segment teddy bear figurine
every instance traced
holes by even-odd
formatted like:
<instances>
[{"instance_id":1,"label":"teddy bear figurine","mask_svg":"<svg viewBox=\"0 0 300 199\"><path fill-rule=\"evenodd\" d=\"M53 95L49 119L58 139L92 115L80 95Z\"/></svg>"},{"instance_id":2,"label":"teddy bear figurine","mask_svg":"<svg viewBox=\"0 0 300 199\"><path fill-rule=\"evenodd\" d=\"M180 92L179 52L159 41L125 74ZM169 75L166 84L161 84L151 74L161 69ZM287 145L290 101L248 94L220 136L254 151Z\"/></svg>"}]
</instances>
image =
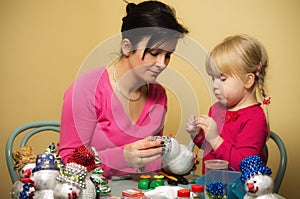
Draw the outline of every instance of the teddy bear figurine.
<instances>
[{"instance_id":1,"label":"teddy bear figurine","mask_svg":"<svg viewBox=\"0 0 300 199\"><path fill-rule=\"evenodd\" d=\"M244 199L276 199L278 198L273 192L274 183L272 178L270 176L272 172L270 168L264 165L260 156L250 156L247 158L243 159L240 165L240 167L242 172L241 179L243 183L244 181L244 187L246 191L246 193L244 197Z\"/></svg>"}]
</instances>

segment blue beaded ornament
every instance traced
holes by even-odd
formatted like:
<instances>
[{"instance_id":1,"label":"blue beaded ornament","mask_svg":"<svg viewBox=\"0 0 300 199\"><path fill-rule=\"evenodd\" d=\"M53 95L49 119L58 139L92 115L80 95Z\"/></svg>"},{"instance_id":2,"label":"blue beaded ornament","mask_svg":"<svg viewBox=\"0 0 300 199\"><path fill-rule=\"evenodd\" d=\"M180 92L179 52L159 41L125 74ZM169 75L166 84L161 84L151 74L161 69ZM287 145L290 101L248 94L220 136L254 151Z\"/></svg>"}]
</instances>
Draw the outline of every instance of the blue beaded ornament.
<instances>
[{"instance_id":1,"label":"blue beaded ornament","mask_svg":"<svg viewBox=\"0 0 300 199\"><path fill-rule=\"evenodd\" d=\"M206 190L207 194L210 199L225 199L227 198L226 193L226 184L221 182L213 182L206 184Z\"/></svg>"},{"instance_id":2,"label":"blue beaded ornament","mask_svg":"<svg viewBox=\"0 0 300 199\"><path fill-rule=\"evenodd\" d=\"M239 164L242 173L241 177L241 181L244 183L251 177L257 174L267 175L271 175L272 172L270 168L264 165L262 160L260 156L250 156L246 158L242 160L243 161Z\"/></svg>"}]
</instances>

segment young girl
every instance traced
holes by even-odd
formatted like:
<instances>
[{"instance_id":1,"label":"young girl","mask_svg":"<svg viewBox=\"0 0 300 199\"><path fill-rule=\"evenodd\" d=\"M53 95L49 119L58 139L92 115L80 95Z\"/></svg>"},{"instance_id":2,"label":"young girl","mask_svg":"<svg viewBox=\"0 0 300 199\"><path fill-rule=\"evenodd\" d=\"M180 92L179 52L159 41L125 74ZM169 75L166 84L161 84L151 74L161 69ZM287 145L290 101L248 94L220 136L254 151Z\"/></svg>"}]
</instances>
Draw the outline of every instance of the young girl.
<instances>
[{"instance_id":1,"label":"young girl","mask_svg":"<svg viewBox=\"0 0 300 199\"><path fill-rule=\"evenodd\" d=\"M209 114L197 117L191 116L186 123L186 129L190 134L195 144L199 147L204 148L204 154L203 161L211 159L221 159L229 162L229 169L239 171L239 165L243 158L253 155L258 155L263 156L263 150L268 134L268 126L266 117L260 103L257 101L256 90L257 88L263 100L264 105L268 104L270 100L265 93L264 80L268 63L268 57L265 49L259 41L254 38L244 34L227 37L223 42L216 46L209 55L206 64L207 73L212 77L213 83L213 92L218 101L210 107ZM204 174L204 164L202 171Z\"/></svg>"}]
</instances>

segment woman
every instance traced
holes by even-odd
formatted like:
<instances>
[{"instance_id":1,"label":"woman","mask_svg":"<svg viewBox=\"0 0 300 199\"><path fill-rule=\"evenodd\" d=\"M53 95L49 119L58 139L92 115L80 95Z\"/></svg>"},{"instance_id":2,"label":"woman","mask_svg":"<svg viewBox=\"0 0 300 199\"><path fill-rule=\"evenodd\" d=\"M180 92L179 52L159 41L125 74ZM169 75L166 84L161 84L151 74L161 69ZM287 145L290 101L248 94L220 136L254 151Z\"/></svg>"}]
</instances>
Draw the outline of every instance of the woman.
<instances>
[{"instance_id":1,"label":"woman","mask_svg":"<svg viewBox=\"0 0 300 199\"><path fill-rule=\"evenodd\" d=\"M136 5L131 3L126 6L127 15L122 20L122 29L121 56L117 62L107 67L101 67L87 72L79 77L65 93L61 122L61 130L59 148L59 154L65 162L78 146L83 145L93 146L98 151L105 177L109 178L113 175L117 175L128 172L151 171L159 170L161 166L161 156L163 152L163 142L158 140L152 141L150 136L163 135L164 121L167 109L167 96L164 88L155 81L158 76L167 66L176 47L178 39L188 32L176 19L174 10L160 1L146 1Z\"/></svg>"}]
</instances>

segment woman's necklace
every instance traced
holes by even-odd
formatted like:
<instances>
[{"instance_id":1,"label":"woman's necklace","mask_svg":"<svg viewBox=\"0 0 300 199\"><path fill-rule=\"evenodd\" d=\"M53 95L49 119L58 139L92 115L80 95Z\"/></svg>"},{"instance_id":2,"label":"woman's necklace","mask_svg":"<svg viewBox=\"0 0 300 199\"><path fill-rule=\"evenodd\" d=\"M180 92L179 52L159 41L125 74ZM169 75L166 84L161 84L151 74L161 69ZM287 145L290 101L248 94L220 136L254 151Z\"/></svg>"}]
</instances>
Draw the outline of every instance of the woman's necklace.
<instances>
[{"instance_id":1,"label":"woman's necklace","mask_svg":"<svg viewBox=\"0 0 300 199\"><path fill-rule=\"evenodd\" d=\"M115 83L117 89L124 98L129 101L134 102L138 101L140 100L142 96L142 92L140 92L140 94L137 98L133 99L129 97L126 96L122 91L119 85L119 82L117 81L116 74L116 66L114 66L113 73L113 79Z\"/></svg>"}]
</instances>

